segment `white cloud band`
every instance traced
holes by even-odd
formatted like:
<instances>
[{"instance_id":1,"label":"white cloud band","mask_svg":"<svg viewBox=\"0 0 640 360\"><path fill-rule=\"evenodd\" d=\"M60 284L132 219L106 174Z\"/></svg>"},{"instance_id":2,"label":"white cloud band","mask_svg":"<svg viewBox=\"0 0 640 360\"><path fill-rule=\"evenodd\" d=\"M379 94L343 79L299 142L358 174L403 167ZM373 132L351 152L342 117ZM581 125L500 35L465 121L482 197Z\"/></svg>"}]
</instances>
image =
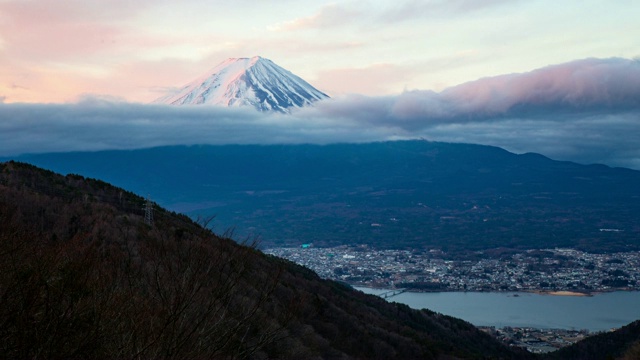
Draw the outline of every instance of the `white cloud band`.
<instances>
[{"instance_id":1,"label":"white cloud band","mask_svg":"<svg viewBox=\"0 0 640 360\"><path fill-rule=\"evenodd\" d=\"M127 149L180 144L248 144L361 142L424 137L430 140L464 142L497 145L516 152L538 152L553 158L589 163L595 162L640 169L640 61L620 59L587 59L540 69L529 73L508 75L484 79L450 88L438 93L430 91L415 91L388 97L349 96L319 103L314 108L305 108L288 115L258 113L253 110L195 106L181 107L127 103L87 99L76 104L0 104L0 156L28 153L114 149Z\"/></svg>"}]
</instances>

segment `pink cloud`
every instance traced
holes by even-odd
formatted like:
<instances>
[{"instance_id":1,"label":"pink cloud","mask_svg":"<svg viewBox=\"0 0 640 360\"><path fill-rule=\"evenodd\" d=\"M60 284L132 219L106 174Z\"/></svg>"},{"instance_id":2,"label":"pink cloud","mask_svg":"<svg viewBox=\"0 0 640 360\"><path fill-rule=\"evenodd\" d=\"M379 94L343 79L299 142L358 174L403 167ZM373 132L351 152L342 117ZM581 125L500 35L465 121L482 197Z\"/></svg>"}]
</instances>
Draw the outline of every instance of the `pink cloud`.
<instances>
[{"instance_id":1,"label":"pink cloud","mask_svg":"<svg viewBox=\"0 0 640 360\"><path fill-rule=\"evenodd\" d=\"M550 117L556 118L575 117L581 114L617 113L640 110L640 61L616 58L606 59L585 59L546 67L526 73L504 75L482 79L448 88L439 93L431 91L408 91L396 96L373 97L351 96L317 104L318 111L342 118L356 118L364 123L374 123L400 127L410 131L442 124L492 123L514 118L531 119Z\"/></svg>"},{"instance_id":2,"label":"pink cloud","mask_svg":"<svg viewBox=\"0 0 640 360\"><path fill-rule=\"evenodd\" d=\"M479 111L489 114L503 113L519 106L536 107L554 107L585 108L599 106L640 106L640 62L626 59L612 58L614 59L586 59L550 66L522 74L512 74L483 79L463 84L444 90L441 94L443 101L458 103L465 112Z\"/></svg>"}]
</instances>

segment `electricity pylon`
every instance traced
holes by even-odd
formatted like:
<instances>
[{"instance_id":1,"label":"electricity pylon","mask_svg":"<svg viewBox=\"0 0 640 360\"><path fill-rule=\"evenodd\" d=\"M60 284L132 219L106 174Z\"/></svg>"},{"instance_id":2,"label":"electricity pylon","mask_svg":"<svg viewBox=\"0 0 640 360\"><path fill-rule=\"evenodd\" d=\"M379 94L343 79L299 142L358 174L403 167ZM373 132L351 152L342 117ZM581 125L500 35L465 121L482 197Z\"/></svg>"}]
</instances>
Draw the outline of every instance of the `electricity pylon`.
<instances>
[{"instance_id":1,"label":"electricity pylon","mask_svg":"<svg viewBox=\"0 0 640 360\"><path fill-rule=\"evenodd\" d=\"M145 207L145 223L148 225L153 226L153 208L152 203L150 200L149 196L147 196Z\"/></svg>"}]
</instances>

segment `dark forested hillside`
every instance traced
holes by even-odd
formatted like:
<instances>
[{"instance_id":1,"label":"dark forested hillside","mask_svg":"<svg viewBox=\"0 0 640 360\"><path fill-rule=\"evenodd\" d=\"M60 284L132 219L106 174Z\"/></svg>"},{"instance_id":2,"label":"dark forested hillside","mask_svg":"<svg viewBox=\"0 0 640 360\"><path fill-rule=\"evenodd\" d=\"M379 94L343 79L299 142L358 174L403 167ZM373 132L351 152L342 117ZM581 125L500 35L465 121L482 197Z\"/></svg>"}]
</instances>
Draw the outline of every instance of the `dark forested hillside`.
<instances>
[{"instance_id":1,"label":"dark forested hillside","mask_svg":"<svg viewBox=\"0 0 640 360\"><path fill-rule=\"evenodd\" d=\"M255 249L215 235L186 217L154 206L152 224L145 220L145 199L101 181L74 175L63 176L25 164L10 162L0 164L0 358L306 358L426 358L525 358L530 355L507 348L464 321L424 310L419 311L358 292L334 282L322 280L309 270L280 259L265 256Z\"/></svg>"}]
</instances>

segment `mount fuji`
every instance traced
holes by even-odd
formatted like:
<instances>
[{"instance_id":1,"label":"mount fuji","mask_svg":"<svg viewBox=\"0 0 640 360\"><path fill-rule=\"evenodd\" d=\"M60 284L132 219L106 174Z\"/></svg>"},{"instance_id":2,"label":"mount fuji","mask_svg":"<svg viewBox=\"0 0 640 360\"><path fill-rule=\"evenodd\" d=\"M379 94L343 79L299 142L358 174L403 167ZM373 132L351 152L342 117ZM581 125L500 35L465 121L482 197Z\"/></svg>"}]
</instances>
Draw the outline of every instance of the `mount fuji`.
<instances>
[{"instance_id":1,"label":"mount fuji","mask_svg":"<svg viewBox=\"0 0 640 360\"><path fill-rule=\"evenodd\" d=\"M260 111L274 111L288 113L293 108L297 108L309 105L316 101L330 97L318 90L302 79L271 61L259 56L249 58L230 58L216 66L211 71L188 84L176 92L169 94L154 101L154 103L177 105L212 105L232 107L251 106Z\"/></svg>"}]
</instances>

